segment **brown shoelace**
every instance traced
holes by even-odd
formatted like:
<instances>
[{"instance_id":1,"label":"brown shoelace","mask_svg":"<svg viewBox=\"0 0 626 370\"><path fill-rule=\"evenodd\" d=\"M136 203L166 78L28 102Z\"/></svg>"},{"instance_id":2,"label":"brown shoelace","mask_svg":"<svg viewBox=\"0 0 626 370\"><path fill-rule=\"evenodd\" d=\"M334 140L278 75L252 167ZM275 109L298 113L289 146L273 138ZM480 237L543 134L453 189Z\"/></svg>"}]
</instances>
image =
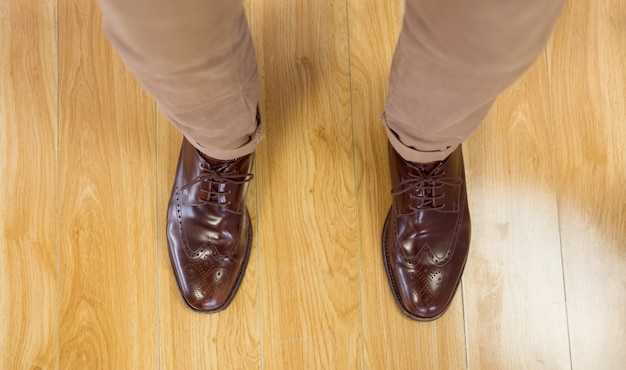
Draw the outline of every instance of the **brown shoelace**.
<instances>
[{"instance_id":1,"label":"brown shoelace","mask_svg":"<svg viewBox=\"0 0 626 370\"><path fill-rule=\"evenodd\" d=\"M185 190L198 183L207 183L207 186L203 186L200 191L208 196L204 199L198 199L198 203L187 203L184 205L195 206L212 205L226 207L232 203L229 201L220 201L220 195L231 194L230 190L226 191L219 185L224 185L228 184L239 185L243 184L252 180L254 175L250 173L243 174L227 173L228 169L237 159L216 166L211 166L210 164L202 162L200 164L201 173L189 183L182 187L181 190ZM237 211L230 210L235 213L242 213Z\"/></svg>"},{"instance_id":2,"label":"brown shoelace","mask_svg":"<svg viewBox=\"0 0 626 370\"><path fill-rule=\"evenodd\" d=\"M401 181L392 188L391 195L396 196L407 192L411 192L409 196L412 199L417 200L417 205L409 205L409 209L414 211L404 215L411 215L420 211L431 210L441 211L445 207L445 203L437 204L439 200L445 196L443 193L438 194L438 190L445 186L460 186L464 183L461 177L445 177L445 172L438 173L445 162L443 161L432 169L427 169L413 163L407 162L411 168L416 171L408 173L410 178Z\"/></svg>"}]
</instances>

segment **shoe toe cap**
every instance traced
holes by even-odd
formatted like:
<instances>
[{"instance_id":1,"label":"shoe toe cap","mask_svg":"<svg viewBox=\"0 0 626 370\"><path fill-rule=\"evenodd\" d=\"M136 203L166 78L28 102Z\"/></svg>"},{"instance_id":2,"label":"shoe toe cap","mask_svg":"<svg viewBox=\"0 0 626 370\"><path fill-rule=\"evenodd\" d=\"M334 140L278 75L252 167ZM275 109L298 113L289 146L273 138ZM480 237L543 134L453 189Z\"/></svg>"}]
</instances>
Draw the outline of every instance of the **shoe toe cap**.
<instances>
[{"instance_id":1,"label":"shoe toe cap","mask_svg":"<svg viewBox=\"0 0 626 370\"><path fill-rule=\"evenodd\" d=\"M450 290L448 284L442 284L443 280L443 272L437 271L426 274L416 273L409 270L406 274L397 280L398 284L398 294L397 299L403 311L409 316L417 320L426 321L433 320L439 317L445 312L449 305L453 294Z\"/></svg>"},{"instance_id":2,"label":"shoe toe cap","mask_svg":"<svg viewBox=\"0 0 626 370\"><path fill-rule=\"evenodd\" d=\"M181 293L188 306L197 311L206 312L217 312L223 310L230 302L233 292L237 283L235 273L230 273L224 268L211 266L204 268L198 266L195 268L188 268L180 272L177 276Z\"/></svg>"}]
</instances>

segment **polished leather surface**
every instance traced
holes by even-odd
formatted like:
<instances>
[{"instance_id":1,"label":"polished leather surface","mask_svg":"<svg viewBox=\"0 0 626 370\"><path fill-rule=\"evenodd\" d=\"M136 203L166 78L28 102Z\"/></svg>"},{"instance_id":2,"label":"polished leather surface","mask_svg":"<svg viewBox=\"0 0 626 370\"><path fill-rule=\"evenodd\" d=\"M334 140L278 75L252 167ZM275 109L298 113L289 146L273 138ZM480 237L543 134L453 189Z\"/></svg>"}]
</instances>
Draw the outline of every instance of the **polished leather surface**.
<instances>
[{"instance_id":1,"label":"polished leather surface","mask_svg":"<svg viewBox=\"0 0 626 370\"><path fill-rule=\"evenodd\" d=\"M444 161L427 164L419 164L406 161L389 144L389 158L391 174L393 203L386 220L382 238L384 262L389 282L396 300L403 312L414 320L427 321L436 319L442 315L449 306L460 281L469 250L470 234L470 217L468 208L462 152L460 146Z\"/></svg>"},{"instance_id":2,"label":"polished leather surface","mask_svg":"<svg viewBox=\"0 0 626 370\"><path fill-rule=\"evenodd\" d=\"M205 158L185 139L183 139L176 175L168 208L167 223L167 231L170 257L174 273L181 293L186 303L194 310L210 313L222 310L231 302L243 278L251 250L252 230L249 215L245 205L248 184L252 177L253 154L230 161L222 161Z\"/></svg>"}]
</instances>

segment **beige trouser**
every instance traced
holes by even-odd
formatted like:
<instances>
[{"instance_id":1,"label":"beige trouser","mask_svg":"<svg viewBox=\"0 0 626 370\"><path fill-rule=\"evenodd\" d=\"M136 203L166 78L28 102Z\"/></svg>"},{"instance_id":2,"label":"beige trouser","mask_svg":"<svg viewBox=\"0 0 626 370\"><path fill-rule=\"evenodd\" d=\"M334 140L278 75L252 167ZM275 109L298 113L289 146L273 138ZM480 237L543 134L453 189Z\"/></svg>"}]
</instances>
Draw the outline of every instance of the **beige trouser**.
<instances>
[{"instance_id":1,"label":"beige trouser","mask_svg":"<svg viewBox=\"0 0 626 370\"><path fill-rule=\"evenodd\" d=\"M544 47L560 9L562 0L406 0L406 10L402 30L393 60L389 81L389 91L383 119L391 145L408 161L429 162L443 159L471 134L484 118L497 95L512 83L528 68ZM208 156L220 159L230 159L251 153L261 138L256 112L259 96L259 80L254 48L241 1L235 0L100 0L106 32L130 71L153 96L170 120L197 148Z\"/></svg>"}]
</instances>

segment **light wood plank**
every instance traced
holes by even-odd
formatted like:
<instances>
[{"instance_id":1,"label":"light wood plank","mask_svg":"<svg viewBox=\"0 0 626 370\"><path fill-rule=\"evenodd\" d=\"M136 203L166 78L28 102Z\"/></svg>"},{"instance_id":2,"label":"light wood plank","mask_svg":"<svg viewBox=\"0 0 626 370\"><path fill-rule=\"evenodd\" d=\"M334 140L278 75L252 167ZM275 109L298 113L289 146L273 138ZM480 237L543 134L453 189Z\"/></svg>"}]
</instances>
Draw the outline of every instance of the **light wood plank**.
<instances>
[{"instance_id":1,"label":"light wood plank","mask_svg":"<svg viewBox=\"0 0 626 370\"><path fill-rule=\"evenodd\" d=\"M0 5L0 284L0 369L54 368L57 360L58 240L56 217L57 209L57 102L58 98L57 65L58 46L56 36L56 1L13 1L1 0Z\"/></svg>"},{"instance_id":2,"label":"light wood plank","mask_svg":"<svg viewBox=\"0 0 626 370\"><path fill-rule=\"evenodd\" d=\"M253 238L252 250L243 281L233 301L227 309L216 314L207 315L194 312L187 307L180 294L172 270L167 250L168 244L165 231L167 208L177 164L182 136L161 112L158 116L157 155L158 218L159 274L161 323L160 327L162 368L167 369L220 369L224 368L241 369L259 369L261 365L260 342L261 337L260 322L258 251L256 240L258 227L257 223L256 182L250 183L247 203L253 227ZM245 2L248 17L250 10L249 3Z\"/></svg>"},{"instance_id":3,"label":"light wood plank","mask_svg":"<svg viewBox=\"0 0 626 370\"><path fill-rule=\"evenodd\" d=\"M191 312L180 299L167 256L164 218L181 138L155 110L153 103L126 73L102 36L94 3L75 0L61 0L60 51L57 43L56 1L0 0L0 359L1 368L59 368L357 368L466 368L463 328L466 324L469 368L570 368L566 324L570 327L572 368L620 369L626 361L625 314L626 206L625 109L626 42L623 18L626 0L568 2L548 51L549 73L546 77L542 62L501 98L483 126L465 146L474 235L463 285L450 311L438 322L423 325L404 318L391 296L380 257L380 230L390 202L385 135L379 121L403 3L349 0L347 13L344 3L325 1L292 2L277 0L253 2L253 26L265 88L263 110L267 138L259 148L257 176L248 202L256 226L253 253L242 287L228 310L214 316ZM57 161L57 54L61 60L61 165ZM559 240L562 248L568 307L566 311L559 265ZM349 87L351 83L355 137L352 157ZM347 58L346 16L350 20L351 82ZM555 139L548 127L551 108ZM256 210L256 183L259 187L259 215Z\"/></svg>"},{"instance_id":4,"label":"light wood plank","mask_svg":"<svg viewBox=\"0 0 626 370\"><path fill-rule=\"evenodd\" d=\"M554 121L556 170L560 221L571 345L572 363L574 369L623 369L626 363L626 215L626 155L624 149L626 138L626 21L626 0L608 0L604 1L567 1L562 18L557 27L555 36L549 47L550 87Z\"/></svg>"},{"instance_id":5,"label":"light wood plank","mask_svg":"<svg viewBox=\"0 0 626 370\"><path fill-rule=\"evenodd\" d=\"M361 331L360 327L355 220L355 198L351 140L348 47L345 3L328 0L288 1L252 1L253 33L256 42L262 81L264 82L262 112L265 124L266 139L258 148L257 175L259 212L258 217L258 248L260 255L263 367L269 369L353 369L361 367Z\"/></svg>"},{"instance_id":6,"label":"light wood plank","mask_svg":"<svg viewBox=\"0 0 626 370\"><path fill-rule=\"evenodd\" d=\"M463 281L469 367L479 369L570 369L564 290L558 227L558 215L554 182L549 107L545 55L542 55L531 69L512 87L500 96L483 124L465 145L468 191L473 227L472 246Z\"/></svg>"},{"instance_id":7,"label":"light wood plank","mask_svg":"<svg viewBox=\"0 0 626 370\"><path fill-rule=\"evenodd\" d=\"M429 323L420 323L407 318L397 306L388 283L382 259L381 244L382 227L391 203L391 188L387 154L387 138L380 120L387 92L389 68L401 26L403 2L389 2L350 0L349 5L351 64L354 130L354 141L357 178L359 235L361 270L362 318L364 331L365 364L369 369L456 369L465 368L464 332L461 287L449 311L439 320Z\"/></svg>"},{"instance_id":8,"label":"light wood plank","mask_svg":"<svg viewBox=\"0 0 626 370\"><path fill-rule=\"evenodd\" d=\"M76 0L62 0L60 4L60 160L60 222L61 238L60 369L100 368L105 369L153 369L158 367L157 309L157 280L155 133L154 103L126 72L102 34L101 25L95 2Z\"/></svg>"}]
</instances>

